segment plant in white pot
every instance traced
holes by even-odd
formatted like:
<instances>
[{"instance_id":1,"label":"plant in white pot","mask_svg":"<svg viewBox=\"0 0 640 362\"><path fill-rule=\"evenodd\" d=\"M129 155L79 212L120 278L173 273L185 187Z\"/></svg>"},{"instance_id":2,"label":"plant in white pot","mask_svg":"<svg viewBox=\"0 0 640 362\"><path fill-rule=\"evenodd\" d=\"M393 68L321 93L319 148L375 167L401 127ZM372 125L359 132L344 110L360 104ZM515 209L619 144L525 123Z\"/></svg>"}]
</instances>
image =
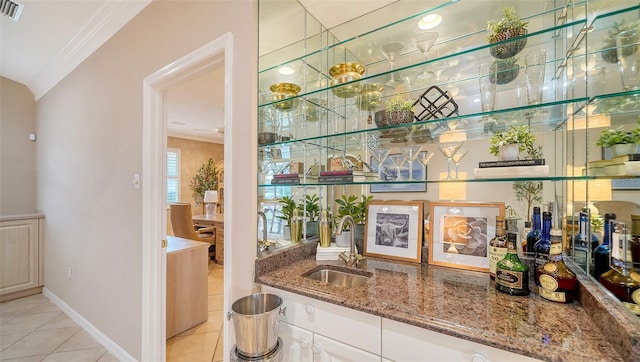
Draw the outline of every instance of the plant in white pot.
<instances>
[{"instance_id":1,"label":"plant in white pot","mask_svg":"<svg viewBox=\"0 0 640 362\"><path fill-rule=\"evenodd\" d=\"M301 210L306 210L306 228L307 236L314 236L318 235L318 222L320 214L319 197L315 194L311 195L307 194L298 207Z\"/></svg>"},{"instance_id":2,"label":"plant in white pot","mask_svg":"<svg viewBox=\"0 0 640 362\"><path fill-rule=\"evenodd\" d=\"M596 143L599 146L610 149L612 157L635 153L637 152L640 144L640 126L629 133L623 127L619 127L615 129L610 128L601 132L600 137Z\"/></svg>"},{"instance_id":3,"label":"plant in white pot","mask_svg":"<svg viewBox=\"0 0 640 362\"><path fill-rule=\"evenodd\" d=\"M284 220L286 224L283 228L283 240L291 240L291 223L293 216L294 211L296 208L296 204L292 197L285 196L278 202L283 205L280 210L280 215L277 215L277 218Z\"/></svg>"},{"instance_id":4,"label":"plant in white pot","mask_svg":"<svg viewBox=\"0 0 640 362\"><path fill-rule=\"evenodd\" d=\"M356 230L354 231L345 229L349 226L345 224L342 235L336 235L336 245L344 247L350 246L350 232L356 232L355 236L356 240L362 240L364 237L364 227L366 219L368 204L373 198L373 196L369 196L361 195L361 200L359 201L356 195L345 196L347 195L341 195L341 198L334 200L338 205L338 209L336 217L336 220L340 220L344 216L349 215L353 218L356 225Z\"/></svg>"},{"instance_id":5,"label":"plant in white pot","mask_svg":"<svg viewBox=\"0 0 640 362\"><path fill-rule=\"evenodd\" d=\"M525 125L510 127L506 132L498 131L490 138L490 147L489 152L493 155L498 157L502 160L517 160L520 152L530 151L533 147L535 140L535 136L530 131L529 127Z\"/></svg>"}]
</instances>

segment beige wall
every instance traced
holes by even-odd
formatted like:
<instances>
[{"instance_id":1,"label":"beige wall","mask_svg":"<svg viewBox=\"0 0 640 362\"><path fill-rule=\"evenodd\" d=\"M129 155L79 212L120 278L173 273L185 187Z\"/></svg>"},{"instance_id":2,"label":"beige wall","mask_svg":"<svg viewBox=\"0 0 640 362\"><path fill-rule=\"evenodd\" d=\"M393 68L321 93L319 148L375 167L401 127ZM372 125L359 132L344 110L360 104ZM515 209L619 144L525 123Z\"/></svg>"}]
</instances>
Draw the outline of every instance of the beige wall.
<instances>
[{"instance_id":1,"label":"beige wall","mask_svg":"<svg viewBox=\"0 0 640 362\"><path fill-rule=\"evenodd\" d=\"M149 75L228 32L233 33L233 92L232 120L234 127L225 133L233 142L225 145L226 156L242 167L226 167L226 194L235 201L228 218L241 221L248 211L256 209L256 183L253 174L256 156L255 144L256 91L257 54L256 6L252 0L235 1L154 1L119 32L37 102L37 125L40 138L37 144L38 172L38 206L47 214L45 286L135 359L141 359L142 309L142 276L142 192L132 186L133 175L142 171L143 79ZM233 280L224 296L233 300L249 293L254 287L251 274L254 259L240 256L255 252L254 227L234 228L234 222L228 222L233 234L233 249L224 270L230 270ZM73 279L67 279L67 267L73 268ZM236 187L228 188L232 179Z\"/></svg>"},{"instance_id":2,"label":"beige wall","mask_svg":"<svg viewBox=\"0 0 640 362\"><path fill-rule=\"evenodd\" d=\"M175 148L180 150L180 194L179 201L191 203L194 214L202 210L202 206L196 206L196 198L191 188L191 181L194 176L201 166L207 162L209 158L213 158L217 162L224 161L224 144L212 143L173 137L167 137L167 148Z\"/></svg>"},{"instance_id":3,"label":"beige wall","mask_svg":"<svg viewBox=\"0 0 640 362\"><path fill-rule=\"evenodd\" d=\"M36 142L29 141L28 137L29 133L35 132L36 112L34 96L26 86L6 78L0 76L0 216L15 215L33 213L37 210L36 198L37 194L36 183Z\"/></svg>"}]
</instances>

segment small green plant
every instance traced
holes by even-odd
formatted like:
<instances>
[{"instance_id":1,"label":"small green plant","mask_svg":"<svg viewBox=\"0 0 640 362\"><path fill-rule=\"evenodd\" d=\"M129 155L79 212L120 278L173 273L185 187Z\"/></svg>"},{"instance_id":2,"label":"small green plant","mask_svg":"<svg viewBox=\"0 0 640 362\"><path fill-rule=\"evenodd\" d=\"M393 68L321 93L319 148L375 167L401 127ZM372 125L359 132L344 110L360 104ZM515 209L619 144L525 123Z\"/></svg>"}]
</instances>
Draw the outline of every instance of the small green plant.
<instances>
[{"instance_id":1,"label":"small green plant","mask_svg":"<svg viewBox=\"0 0 640 362\"><path fill-rule=\"evenodd\" d=\"M290 226L294 211L297 205L296 204L292 197L285 196L278 202L282 204L280 211L280 215L276 216L280 219L285 221L287 226Z\"/></svg>"},{"instance_id":2,"label":"small green plant","mask_svg":"<svg viewBox=\"0 0 640 362\"><path fill-rule=\"evenodd\" d=\"M306 206L306 215L309 221L318 221L320 214L319 198L317 194L310 195L308 193L298 207L300 210L304 210Z\"/></svg>"},{"instance_id":3,"label":"small green plant","mask_svg":"<svg viewBox=\"0 0 640 362\"><path fill-rule=\"evenodd\" d=\"M212 157L207 162L201 166L191 180L191 188L195 195L198 202L203 201L205 192L209 190L218 190L219 177L222 170Z\"/></svg>"},{"instance_id":4,"label":"small green plant","mask_svg":"<svg viewBox=\"0 0 640 362\"><path fill-rule=\"evenodd\" d=\"M414 102L410 100L405 100L399 95L392 97L386 104L386 109L388 112L397 111L413 111L414 109L413 104Z\"/></svg>"},{"instance_id":5,"label":"small green plant","mask_svg":"<svg viewBox=\"0 0 640 362\"><path fill-rule=\"evenodd\" d=\"M364 224L366 221L366 216L367 212L368 204L373 198L373 196L368 196L362 195L360 201L358 201L358 197L355 195L345 196L347 195L341 195L341 198L334 200L338 205L338 211L336 217L336 221L347 215L351 216L356 224Z\"/></svg>"},{"instance_id":6,"label":"small green plant","mask_svg":"<svg viewBox=\"0 0 640 362\"><path fill-rule=\"evenodd\" d=\"M602 230L604 225L604 219L601 215L597 214L590 214L590 221L591 231L594 232L598 232Z\"/></svg>"},{"instance_id":7,"label":"small green plant","mask_svg":"<svg viewBox=\"0 0 640 362\"><path fill-rule=\"evenodd\" d=\"M493 42L496 35L504 32L513 30L518 29L526 28L528 22L523 21L521 17L517 13L514 7L505 7L503 10L503 18L497 22L493 20L489 20L487 24L487 30L493 33L489 35L488 40L491 42Z\"/></svg>"},{"instance_id":8,"label":"small green plant","mask_svg":"<svg viewBox=\"0 0 640 362\"><path fill-rule=\"evenodd\" d=\"M596 143L596 145L606 148L612 147L613 145L620 144L625 144L638 143L638 140L640 140L640 133L637 129L629 133L623 127L619 127L615 129L608 129L601 132L600 137Z\"/></svg>"},{"instance_id":9,"label":"small green plant","mask_svg":"<svg viewBox=\"0 0 640 362\"><path fill-rule=\"evenodd\" d=\"M495 156L499 156L499 150L501 146L512 144L519 144L519 152L525 152L531 153L534 149L533 145L535 141L535 136L530 131L528 125L522 125L520 126L511 127L505 132L498 131L490 138L490 153Z\"/></svg>"}]
</instances>

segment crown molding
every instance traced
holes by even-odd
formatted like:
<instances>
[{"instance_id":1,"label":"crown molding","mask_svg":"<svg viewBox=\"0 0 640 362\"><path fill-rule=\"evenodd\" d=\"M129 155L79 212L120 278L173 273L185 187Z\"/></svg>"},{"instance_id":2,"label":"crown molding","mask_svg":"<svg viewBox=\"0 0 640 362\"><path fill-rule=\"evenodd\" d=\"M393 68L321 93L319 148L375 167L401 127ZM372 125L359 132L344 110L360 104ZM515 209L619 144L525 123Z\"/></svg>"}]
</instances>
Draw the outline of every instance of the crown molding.
<instances>
[{"instance_id":1,"label":"crown molding","mask_svg":"<svg viewBox=\"0 0 640 362\"><path fill-rule=\"evenodd\" d=\"M40 72L36 77L27 84L37 100L44 95L115 34L152 1L150 0L141 0L139 1L106 1L57 55Z\"/></svg>"}]
</instances>

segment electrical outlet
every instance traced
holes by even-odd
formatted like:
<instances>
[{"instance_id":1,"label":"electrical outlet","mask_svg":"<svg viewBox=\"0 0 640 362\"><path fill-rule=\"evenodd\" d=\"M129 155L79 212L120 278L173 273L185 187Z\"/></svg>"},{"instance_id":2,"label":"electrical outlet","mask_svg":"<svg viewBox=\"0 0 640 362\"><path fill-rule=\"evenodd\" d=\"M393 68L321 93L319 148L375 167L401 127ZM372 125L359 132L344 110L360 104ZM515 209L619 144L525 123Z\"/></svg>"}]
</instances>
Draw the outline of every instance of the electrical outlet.
<instances>
[{"instance_id":1,"label":"electrical outlet","mask_svg":"<svg viewBox=\"0 0 640 362\"><path fill-rule=\"evenodd\" d=\"M68 280L71 280L72 278L72 268L70 267L68 267Z\"/></svg>"}]
</instances>

